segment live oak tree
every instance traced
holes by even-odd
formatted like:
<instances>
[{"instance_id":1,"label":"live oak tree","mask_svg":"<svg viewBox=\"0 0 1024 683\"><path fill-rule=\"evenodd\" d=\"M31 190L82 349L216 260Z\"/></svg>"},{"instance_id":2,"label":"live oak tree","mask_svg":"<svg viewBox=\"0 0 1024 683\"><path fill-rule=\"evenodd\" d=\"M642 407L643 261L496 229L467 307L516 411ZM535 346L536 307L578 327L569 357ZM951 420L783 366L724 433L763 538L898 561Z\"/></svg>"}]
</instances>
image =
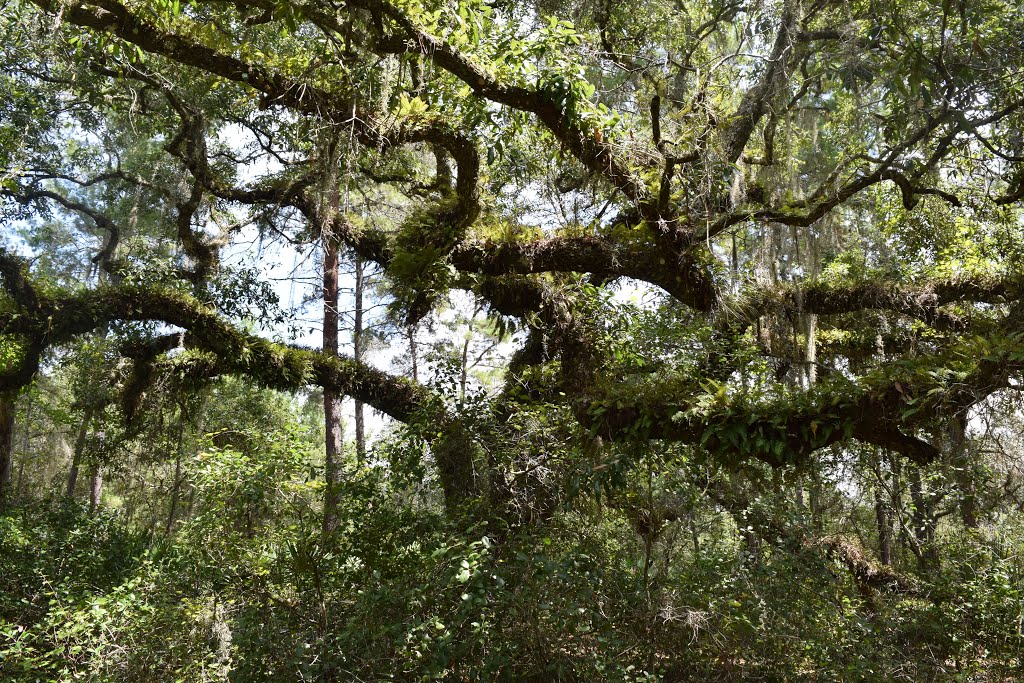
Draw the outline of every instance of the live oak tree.
<instances>
[{"instance_id":1,"label":"live oak tree","mask_svg":"<svg viewBox=\"0 0 1024 683\"><path fill-rule=\"evenodd\" d=\"M0 14L0 496L0 678L197 679L436 680L938 680L952 675L998 680L1020 677L1021 511L1022 238L1024 85L1020 9L1007 2L656 1L630 4L593 0L458 2L151 2L14 0ZM283 341L300 320L277 301L283 246L301 267L284 286L323 323L318 349ZM392 418L379 439L347 448L339 420L346 397ZM77 449L81 468L102 461L108 508L89 512L67 497ZM372 331L406 355L401 370L387 371L368 341ZM350 318L350 268L373 276ZM473 364L499 362L478 382Z\"/></svg>"},{"instance_id":2,"label":"live oak tree","mask_svg":"<svg viewBox=\"0 0 1024 683\"><path fill-rule=\"evenodd\" d=\"M506 2L143 2L38 0L5 4L0 146L6 219L75 221L92 237L92 258L103 275L73 280L48 277L10 239L1 252L0 418L37 375L44 355L90 333L117 328L127 368L123 400L129 407L161 372L196 378L236 374L278 390L320 386L326 403L347 395L396 420L423 426L451 518L487 519L506 526L549 518L579 473L598 479L676 443L739 472L749 463L813 471L818 455L833 447L865 444L893 463L916 466L960 457L967 422L1019 382L1024 368L1020 202L1024 195L1022 16L1007 3L733 1L545 4ZM521 329L502 389L469 415L452 395L337 352L330 276L341 254L378 267L388 280L394 313L408 326L425 318L452 289L470 291L502 326ZM323 246L325 311L323 351L269 341L239 323L261 298L253 282L242 295L220 260L250 224L271 238ZM10 468L10 419L0 419L0 474ZM652 297L645 308L622 303L631 290ZM554 416L551 429L528 419L542 410ZM156 232L138 237L139 211Z\"/></svg>"}]
</instances>

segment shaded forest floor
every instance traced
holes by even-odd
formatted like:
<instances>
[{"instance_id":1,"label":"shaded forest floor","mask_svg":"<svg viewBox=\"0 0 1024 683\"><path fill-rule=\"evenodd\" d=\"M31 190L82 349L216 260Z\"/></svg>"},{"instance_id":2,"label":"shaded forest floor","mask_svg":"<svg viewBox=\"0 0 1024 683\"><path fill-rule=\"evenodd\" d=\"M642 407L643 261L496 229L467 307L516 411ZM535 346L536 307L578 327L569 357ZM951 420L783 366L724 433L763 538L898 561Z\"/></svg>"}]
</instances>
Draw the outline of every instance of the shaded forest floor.
<instances>
[{"instance_id":1,"label":"shaded forest floor","mask_svg":"<svg viewBox=\"0 0 1024 683\"><path fill-rule=\"evenodd\" d=\"M698 550L666 547L647 566L630 525L609 510L561 515L549 528L523 531L496 545L481 528L456 534L440 516L389 502L375 481L351 483L346 498L350 516L330 548L322 543L313 517L245 518L228 501L195 516L169 537L126 525L112 512L94 513L65 501L28 501L0 516L0 676L4 681L67 680L113 681L448 680L622 681L793 680L1018 681L1024 672L1021 656L1022 586L1015 552L999 558L990 546L967 539L944 548L943 567L932 579L916 577L913 589L898 585L893 575L861 578L837 541L762 549L757 559L738 551L736 542L704 542Z\"/></svg>"}]
</instances>

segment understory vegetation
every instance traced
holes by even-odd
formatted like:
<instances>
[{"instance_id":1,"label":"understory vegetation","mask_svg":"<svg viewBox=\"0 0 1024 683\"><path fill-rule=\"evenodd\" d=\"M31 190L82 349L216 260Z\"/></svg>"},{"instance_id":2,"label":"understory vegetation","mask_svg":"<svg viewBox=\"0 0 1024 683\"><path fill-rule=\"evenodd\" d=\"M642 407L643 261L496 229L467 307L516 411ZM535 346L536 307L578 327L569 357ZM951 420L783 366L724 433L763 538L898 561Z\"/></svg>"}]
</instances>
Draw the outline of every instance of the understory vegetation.
<instances>
[{"instance_id":1,"label":"understory vegetation","mask_svg":"<svg viewBox=\"0 0 1024 683\"><path fill-rule=\"evenodd\" d=\"M952 513L958 505L944 471L902 469L910 481L922 477L937 520L929 538L915 525L918 504L899 488L850 477L852 468L879 461L877 452L836 453L812 473L754 467L735 474L678 447L643 454L643 461L595 465L586 452L566 452L568 493L544 524L504 528L497 519L455 525L444 513L439 485L425 471L421 438L401 430L376 443L377 461L359 463L349 443L338 490L337 529L327 538L322 534L323 421L308 402L234 381L205 388L203 430L181 427L189 415L173 404L151 410L148 427L123 441L98 507L65 495L68 460L50 438L26 456L16 480L15 501L0 518L0 661L5 680L185 681L376 680L698 681L715 680L1013 680L1023 672L1024 536L1018 504L1007 498L988 508L983 528L967 529ZM46 421L75 414L52 390L34 407L39 435L60 427ZM885 565L878 558L877 504L872 489L895 518ZM174 463L149 446L184 432Z\"/></svg>"},{"instance_id":2,"label":"understory vegetation","mask_svg":"<svg viewBox=\"0 0 1024 683\"><path fill-rule=\"evenodd\" d=\"M664 461L676 471L672 483L628 476L632 496L689 495L688 519L661 524L643 519L643 504L622 493L610 499L576 499L540 529L525 528L497 537L488 525L456 529L416 491L396 485L381 467L346 467L337 532L325 543L317 510L323 485L315 478L321 457L307 433L286 422L254 437L245 451L232 446L201 451L184 465L190 511L169 536L162 531L168 500L130 516L126 505L89 514L87 506L54 494L25 502L5 513L0 530L0 608L4 680L186 681L375 680L699 681L712 680L1012 680L1020 675L1024 594L1021 530L1013 515L980 534L944 524L933 543L942 564L923 572L901 542L890 566L881 566L871 548L873 510L819 484L828 501L814 512L799 508L779 491L750 482L760 520L732 518L702 501L699 486L730 486L682 456Z\"/></svg>"}]
</instances>

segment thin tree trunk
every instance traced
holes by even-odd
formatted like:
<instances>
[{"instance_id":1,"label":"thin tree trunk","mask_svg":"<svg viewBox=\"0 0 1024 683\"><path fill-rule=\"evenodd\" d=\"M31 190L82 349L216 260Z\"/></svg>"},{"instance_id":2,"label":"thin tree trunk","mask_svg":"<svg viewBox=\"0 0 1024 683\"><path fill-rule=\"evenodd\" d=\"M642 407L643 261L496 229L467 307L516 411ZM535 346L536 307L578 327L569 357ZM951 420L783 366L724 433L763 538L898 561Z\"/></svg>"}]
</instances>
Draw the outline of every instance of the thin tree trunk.
<instances>
[{"instance_id":1,"label":"thin tree trunk","mask_svg":"<svg viewBox=\"0 0 1024 683\"><path fill-rule=\"evenodd\" d=\"M204 431L206 416L206 408L210 393L204 390L198 408L198 413L193 434L191 454L198 457ZM184 519L190 519L193 511L196 490L194 485L190 484L188 497L184 513ZM181 487L184 482L179 473L180 459L176 466L176 480L177 484L175 500L179 502L181 495ZM173 507L170 517L171 521L168 528L168 532L172 529L175 513Z\"/></svg>"},{"instance_id":2,"label":"thin tree trunk","mask_svg":"<svg viewBox=\"0 0 1024 683\"><path fill-rule=\"evenodd\" d=\"M804 315L806 319L805 332L806 336L805 343L805 362L807 387L810 388L815 384L817 377L817 353L816 340L817 314L809 313Z\"/></svg>"},{"instance_id":3,"label":"thin tree trunk","mask_svg":"<svg viewBox=\"0 0 1024 683\"><path fill-rule=\"evenodd\" d=\"M459 395L459 404L461 407L465 403L468 372L468 351L470 343L470 337L468 333L464 341L461 356L460 384Z\"/></svg>"},{"instance_id":4,"label":"thin tree trunk","mask_svg":"<svg viewBox=\"0 0 1024 683\"><path fill-rule=\"evenodd\" d=\"M92 408L86 408L84 412L79 432L76 441L71 465L66 485L65 496L73 499L82 459L84 453L90 424L92 423L94 412Z\"/></svg>"},{"instance_id":5,"label":"thin tree trunk","mask_svg":"<svg viewBox=\"0 0 1024 683\"><path fill-rule=\"evenodd\" d=\"M974 491L973 481L964 490L960 506L962 521L967 528L973 529L977 529L981 526L978 519L977 498Z\"/></svg>"},{"instance_id":6,"label":"thin tree trunk","mask_svg":"<svg viewBox=\"0 0 1024 683\"><path fill-rule=\"evenodd\" d=\"M804 377L806 389L812 389L817 380L817 356L816 337L817 315L810 313L803 313L805 335L804 358ZM817 469L813 469L811 474L808 495L812 529L818 532L822 531L824 525L822 511L823 486Z\"/></svg>"},{"instance_id":7,"label":"thin tree trunk","mask_svg":"<svg viewBox=\"0 0 1024 683\"><path fill-rule=\"evenodd\" d=\"M909 486L913 508L913 512L911 516L914 534L921 552L918 557L921 571L929 571L938 568L938 556L934 543L936 522L929 497L925 496L922 480L918 468L911 468Z\"/></svg>"},{"instance_id":8,"label":"thin tree trunk","mask_svg":"<svg viewBox=\"0 0 1024 683\"><path fill-rule=\"evenodd\" d=\"M19 460L18 473L13 492L16 497L21 497L23 493L22 489L25 464L29 454L31 445L31 434L32 424L31 422L33 403L31 396L29 393L26 409L26 414L23 427L22 456Z\"/></svg>"},{"instance_id":9,"label":"thin tree trunk","mask_svg":"<svg viewBox=\"0 0 1024 683\"><path fill-rule=\"evenodd\" d=\"M136 509L135 496L129 495L125 497L125 504L122 511L125 524L128 525L132 523ZM131 487L129 482L128 490L130 491Z\"/></svg>"},{"instance_id":10,"label":"thin tree trunk","mask_svg":"<svg viewBox=\"0 0 1024 683\"><path fill-rule=\"evenodd\" d=\"M891 508L889 504L892 500L886 500L885 494L886 484L886 473L883 464L884 452L875 450L871 465L875 479L873 487L874 508L878 540L879 557L882 564L888 567L892 562L893 524ZM895 491L891 495L897 495Z\"/></svg>"},{"instance_id":11,"label":"thin tree trunk","mask_svg":"<svg viewBox=\"0 0 1024 683\"><path fill-rule=\"evenodd\" d=\"M333 137L325 141L324 150L327 163L322 188L325 205L323 209L324 222L321 226L321 239L324 253L323 272L323 295L324 299L322 347L325 354L337 357L339 352L339 252L340 240L333 230L333 222L337 218L340 204L340 195L337 164L338 140ZM325 425L325 489L323 525L324 537L331 536L337 525L337 511L340 500L339 487L341 476L341 463L343 443L341 399L335 392L325 389L323 394Z\"/></svg>"},{"instance_id":12,"label":"thin tree trunk","mask_svg":"<svg viewBox=\"0 0 1024 683\"><path fill-rule=\"evenodd\" d=\"M908 510L904 503L904 474L902 461L899 457L885 456L890 474L890 494L888 502L888 510L892 519L895 533L893 537L894 542L893 553L897 553L902 548L906 548L919 559L920 550L917 546L915 539L910 536L907 521Z\"/></svg>"},{"instance_id":13,"label":"thin tree trunk","mask_svg":"<svg viewBox=\"0 0 1024 683\"><path fill-rule=\"evenodd\" d=\"M342 452L341 415L341 403L339 398L334 392L324 389L325 440L325 468L326 488L324 510L324 535L332 534L337 524L337 511L339 500L337 488L340 481L340 464ZM339 319L338 312L338 241L332 236L324 236L324 311L323 350L325 354L337 356L338 352Z\"/></svg>"},{"instance_id":14,"label":"thin tree trunk","mask_svg":"<svg viewBox=\"0 0 1024 683\"><path fill-rule=\"evenodd\" d=\"M408 340L411 365L411 378L414 382L418 382L418 369L417 346L415 338L415 326L410 325L406 327L406 335Z\"/></svg>"},{"instance_id":15,"label":"thin tree trunk","mask_svg":"<svg viewBox=\"0 0 1024 683\"><path fill-rule=\"evenodd\" d=\"M10 491L10 487L13 459L13 440L16 406L16 394L11 392L0 394L0 508L6 506L13 497Z\"/></svg>"},{"instance_id":16,"label":"thin tree trunk","mask_svg":"<svg viewBox=\"0 0 1024 683\"><path fill-rule=\"evenodd\" d=\"M96 463L92 472L90 486L90 512L95 512L99 505L101 500L103 483L102 472L102 467L100 463Z\"/></svg>"},{"instance_id":17,"label":"thin tree trunk","mask_svg":"<svg viewBox=\"0 0 1024 683\"><path fill-rule=\"evenodd\" d=\"M700 557L701 553L701 549L699 533L694 515L695 514L691 512L688 516L690 534L695 558Z\"/></svg>"},{"instance_id":18,"label":"thin tree trunk","mask_svg":"<svg viewBox=\"0 0 1024 683\"><path fill-rule=\"evenodd\" d=\"M959 508L964 525L970 529L979 529L977 496L975 476L975 469L968 446L966 435L966 420L960 415L955 415L951 418L947 432L950 444L951 460L955 466L960 494Z\"/></svg>"},{"instance_id":19,"label":"thin tree trunk","mask_svg":"<svg viewBox=\"0 0 1024 683\"><path fill-rule=\"evenodd\" d=\"M181 447L179 443L179 447L176 453L174 481L171 494L170 508L165 528L165 533L169 535L173 527L177 511L179 500L181 480Z\"/></svg>"},{"instance_id":20,"label":"thin tree trunk","mask_svg":"<svg viewBox=\"0 0 1024 683\"><path fill-rule=\"evenodd\" d=\"M459 405L465 404L469 365L468 354L473 334L474 327L477 316L482 309L480 304L476 303L467 325L467 330L462 349L461 357Z\"/></svg>"},{"instance_id":21,"label":"thin tree trunk","mask_svg":"<svg viewBox=\"0 0 1024 683\"><path fill-rule=\"evenodd\" d=\"M744 529L742 534L746 544L746 551L744 559L746 563L755 565L760 563L761 545L760 538L755 532L748 529Z\"/></svg>"},{"instance_id":22,"label":"thin tree trunk","mask_svg":"<svg viewBox=\"0 0 1024 683\"><path fill-rule=\"evenodd\" d=\"M19 462L17 479L13 491L14 495L20 498L24 496L25 492L23 486L23 481L26 457L21 457Z\"/></svg>"},{"instance_id":23,"label":"thin tree trunk","mask_svg":"<svg viewBox=\"0 0 1024 683\"><path fill-rule=\"evenodd\" d=\"M812 469L810 479L808 490L808 502L811 524L811 528L816 532L821 533L824 528L824 514L823 494L824 488L821 479L820 472L816 469Z\"/></svg>"},{"instance_id":24,"label":"thin tree trunk","mask_svg":"<svg viewBox=\"0 0 1024 683\"><path fill-rule=\"evenodd\" d=\"M353 348L354 358L357 362L363 359L364 342L363 337L363 309L364 279L364 262L357 256L355 260L354 313L353 336ZM366 446L364 426L364 403L356 399L354 409L355 434L356 446L356 455L358 463L364 463L366 459Z\"/></svg>"},{"instance_id":25,"label":"thin tree trunk","mask_svg":"<svg viewBox=\"0 0 1024 683\"><path fill-rule=\"evenodd\" d=\"M171 494L170 507L165 527L165 533L169 535L173 528L179 505L180 493L182 482L181 468L183 455L186 449L186 427L188 418L186 414L184 404L179 408L178 445L176 451L174 479ZM201 414L205 407L205 392L201 398L199 410ZM202 419L200 415L197 431L201 430Z\"/></svg>"},{"instance_id":26,"label":"thin tree trunk","mask_svg":"<svg viewBox=\"0 0 1024 683\"><path fill-rule=\"evenodd\" d=\"M190 486L188 498L185 511L185 518L190 519L192 515L194 509L196 494L196 488L193 484L192 486Z\"/></svg>"},{"instance_id":27,"label":"thin tree trunk","mask_svg":"<svg viewBox=\"0 0 1024 683\"><path fill-rule=\"evenodd\" d=\"M887 566L891 564L892 537L891 528L891 523L888 511L881 495L881 491L876 486L875 493L875 513L878 532L879 544L879 557L882 564Z\"/></svg>"},{"instance_id":28,"label":"thin tree trunk","mask_svg":"<svg viewBox=\"0 0 1024 683\"><path fill-rule=\"evenodd\" d=\"M732 285L734 289L738 288L739 278L738 265L737 235L735 230L731 232L731 265Z\"/></svg>"}]
</instances>

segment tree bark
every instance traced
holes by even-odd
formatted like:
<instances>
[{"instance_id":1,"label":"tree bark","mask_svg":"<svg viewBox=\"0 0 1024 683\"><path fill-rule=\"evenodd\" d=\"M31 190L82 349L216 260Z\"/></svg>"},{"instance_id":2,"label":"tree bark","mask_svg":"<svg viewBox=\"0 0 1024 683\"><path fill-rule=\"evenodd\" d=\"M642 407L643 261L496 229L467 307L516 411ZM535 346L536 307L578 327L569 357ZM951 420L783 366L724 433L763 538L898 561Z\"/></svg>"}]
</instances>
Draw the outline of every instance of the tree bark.
<instances>
[{"instance_id":1,"label":"tree bark","mask_svg":"<svg viewBox=\"0 0 1024 683\"><path fill-rule=\"evenodd\" d=\"M872 458L871 466L875 479L873 489L875 519L878 539L878 551L881 564L889 567L892 563L892 556L894 535L893 530L893 516L899 514L896 500L899 485L897 472L893 472L888 482L885 468L883 464L885 456L884 452L875 451ZM887 497L887 483L892 486Z\"/></svg>"},{"instance_id":2,"label":"tree bark","mask_svg":"<svg viewBox=\"0 0 1024 683\"><path fill-rule=\"evenodd\" d=\"M24 496L25 492L23 487L24 481L25 457L21 457L19 462L17 479L13 489L13 495L20 497Z\"/></svg>"},{"instance_id":3,"label":"tree bark","mask_svg":"<svg viewBox=\"0 0 1024 683\"><path fill-rule=\"evenodd\" d=\"M406 328L406 335L408 340L411 368L411 378L413 382L418 382L418 369L417 346L415 338L416 326L414 325L408 325Z\"/></svg>"},{"instance_id":4,"label":"tree bark","mask_svg":"<svg viewBox=\"0 0 1024 683\"><path fill-rule=\"evenodd\" d=\"M930 497L925 494L920 472L917 468L912 468L909 477L909 487L913 508L911 517L914 535L920 551L917 556L921 570L927 572L937 569L939 564L939 558L934 544L936 523L933 507Z\"/></svg>"},{"instance_id":5,"label":"tree bark","mask_svg":"<svg viewBox=\"0 0 1024 683\"><path fill-rule=\"evenodd\" d=\"M16 396L14 392L0 393L0 508L5 507L13 497L10 490L13 459L13 440L16 405Z\"/></svg>"},{"instance_id":6,"label":"tree bark","mask_svg":"<svg viewBox=\"0 0 1024 683\"><path fill-rule=\"evenodd\" d=\"M960 505L962 520L966 527L972 529L978 529L980 525L978 517L977 498L974 491L973 481L964 490Z\"/></svg>"},{"instance_id":7,"label":"tree bark","mask_svg":"<svg viewBox=\"0 0 1024 683\"><path fill-rule=\"evenodd\" d=\"M73 499L83 455L85 450L89 427L93 420L94 412L92 408L86 408L82 420L79 432L76 441L71 465L66 485L65 496Z\"/></svg>"},{"instance_id":8,"label":"tree bark","mask_svg":"<svg viewBox=\"0 0 1024 683\"><path fill-rule=\"evenodd\" d=\"M365 281L364 274L364 261L356 255L355 260L354 313L353 336L353 351L354 359L358 362L362 362L364 349L363 328L363 298ZM356 398L354 409L355 436L357 461L363 464L366 460L366 447L364 421L364 403Z\"/></svg>"},{"instance_id":9,"label":"tree bark","mask_svg":"<svg viewBox=\"0 0 1024 683\"><path fill-rule=\"evenodd\" d=\"M467 329L461 352L460 363L459 394L459 406L464 405L466 398L469 365L469 350L473 336L475 323L477 316L482 309L482 304L478 301L474 306L473 312L467 323Z\"/></svg>"},{"instance_id":10,"label":"tree bark","mask_svg":"<svg viewBox=\"0 0 1024 683\"><path fill-rule=\"evenodd\" d=\"M191 518L194 509L196 496L196 487L192 484L189 489L189 493L185 510L185 518L187 519Z\"/></svg>"},{"instance_id":11,"label":"tree bark","mask_svg":"<svg viewBox=\"0 0 1024 683\"><path fill-rule=\"evenodd\" d=\"M887 566L891 565L892 537L890 520L888 510L883 500L880 490L876 486L875 493L875 512L879 543L879 557L882 564Z\"/></svg>"},{"instance_id":12,"label":"tree bark","mask_svg":"<svg viewBox=\"0 0 1024 683\"><path fill-rule=\"evenodd\" d=\"M172 531L177 512L179 502L181 483L181 467L183 444L183 436L184 428L179 429L179 444L176 452L174 480L171 495L170 507L165 527L165 533L169 535Z\"/></svg>"},{"instance_id":13,"label":"tree bark","mask_svg":"<svg viewBox=\"0 0 1024 683\"><path fill-rule=\"evenodd\" d=\"M465 511L466 504L477 499L481 493L481 482L476 471L475 462L479 447L475 443L465 425L458 423L449 425L443 437L432 444L432 449L438 469L446 506L449 513L456 516Z\"/></svg>"},{"instance_id":14,"label":"tree bark","mask_svg":"<svg viewBox=\"0 0 1024 683\"><path fill-rule=\"evenodd\" d=\"M323 140L323 152L326 163L321 190L321 239L324 256L323 267L323 321L322 348L325 355L335 358L339 356L339 256L341 237L335 227L341 201L338 174L339 139L332 135ZM325 387L323 396L325 425L325 492L323 515L323 533L325 538L331 536L337 527L337 512L340 500L339 487L341 479L341 464L343 449L342 416L342 401L338 393Z\"/></svg>"},{"instance_id":15,"label":"tree bark","mask_svg":"<svg viewBox=\"0 0 1024 683\"><path fill-rule=\"evenodd\" d=\"M813 313L807 313L805 316L806 319L805 330L806 337L805 342L805 369L806 383L808 388L812 387L816 382L817 376L817 350L816 341L817 315Z\"/></svg>"},{"instance_id":16,"label":"tree bark","mask_svg":"<svg viewBox=\"0 0 1024 683\"><path fill-rule=\"evenodd\" d=\"M340 481L340 471L342 451L341 415L341 400L335 392L325 389L324 394L325 440L325 475L326 485L324 507L323 529L325 536L332 534L337 525L337 510L339 502L338 485ZM339 241L332 235L324 234L324 264L323 285L324 303L323 352L334 357L338 355L339 326L338 303L338 279Z\"/></svg>"},{"instance_id":17,"label":"tree bark","mask_svg":"<svg viewBox=\"0 0 1024 683\"><path fill-rule=\"evenodd\" d=\"M33 406L32 395L29 393L27 402L25 420L23 425L22 456L19 460L18 473L16 481L14 485L13 494L17 497L23 496L23 478L26 460L28 459L31 446L32 412Z\"/></svg>"},{"instance_id":18,"label":"tree bark","mask_svg":"<svg viewBox=\"0 0 1024 683\"><path fill-rule=\"evenodd\" d=\"M970 529L978 529L980 525L979 521L977 491L975 476L975 465L973 461L966 435L966 420L963 415L957 414L950 418L947 433L951 455L950 460L954 465L959 491L959 508L963 524Z\"/></svg>"},{"instance_id":19,"label":"tree bark","mask_svg":"<svg viewBox=\"0 0 1024 683\"><path fill-rule=\"evenodd\" d=\"M173 492L171 509L169 514L167 526L167 533L171 532L177 516L177 510L180 506L181 492L184 482L180 470L182 455L185 451L184 422L181 431L181 437L175 469L175 487ZM209 392L204 390L197 409L197 415L191 445L191 452L194 456L198 456L206 418L206 408L209 397ZM191 517L195 498L195 486L190 484L188 498L184 513L186 519ZM181 419L185 420L184 413Z\"/></svg>"},{"instance_id":20,"label":"tree bark","mask_svg":"<svg viewBox=\"0 0 1024 683\"><path fill-rule=\"evenodd\" d=\"M811 528L817 533L821 533L824 528L824 520L823 487L820 475L816 468L811 471L808 494L809 512L810 512Z\"/></svg>"},{"instance_id":21,"label":"tree bark","mask_svg":"<svg viewBox=\"0 0 1024 683\"><path fill-rule=\"evenodd\" d=\"M467 333L467 336L463 343L460 361L459 396L459 407L463 406L465 402L468 376L468 352L470 344L470 333Z\"/></svg>"},{"instance_id":22,"label":"tree bark","mask_svg":"<svg viewBox=\"0 0 1024 683\"><path fill-rule=\"evenodd\" d=\"M99 505L101 500L103 483L102 471L102 467L100 463L96 463L92 472L90 486L90 512L95 512Z\"/></svg>"}]
</instances>

